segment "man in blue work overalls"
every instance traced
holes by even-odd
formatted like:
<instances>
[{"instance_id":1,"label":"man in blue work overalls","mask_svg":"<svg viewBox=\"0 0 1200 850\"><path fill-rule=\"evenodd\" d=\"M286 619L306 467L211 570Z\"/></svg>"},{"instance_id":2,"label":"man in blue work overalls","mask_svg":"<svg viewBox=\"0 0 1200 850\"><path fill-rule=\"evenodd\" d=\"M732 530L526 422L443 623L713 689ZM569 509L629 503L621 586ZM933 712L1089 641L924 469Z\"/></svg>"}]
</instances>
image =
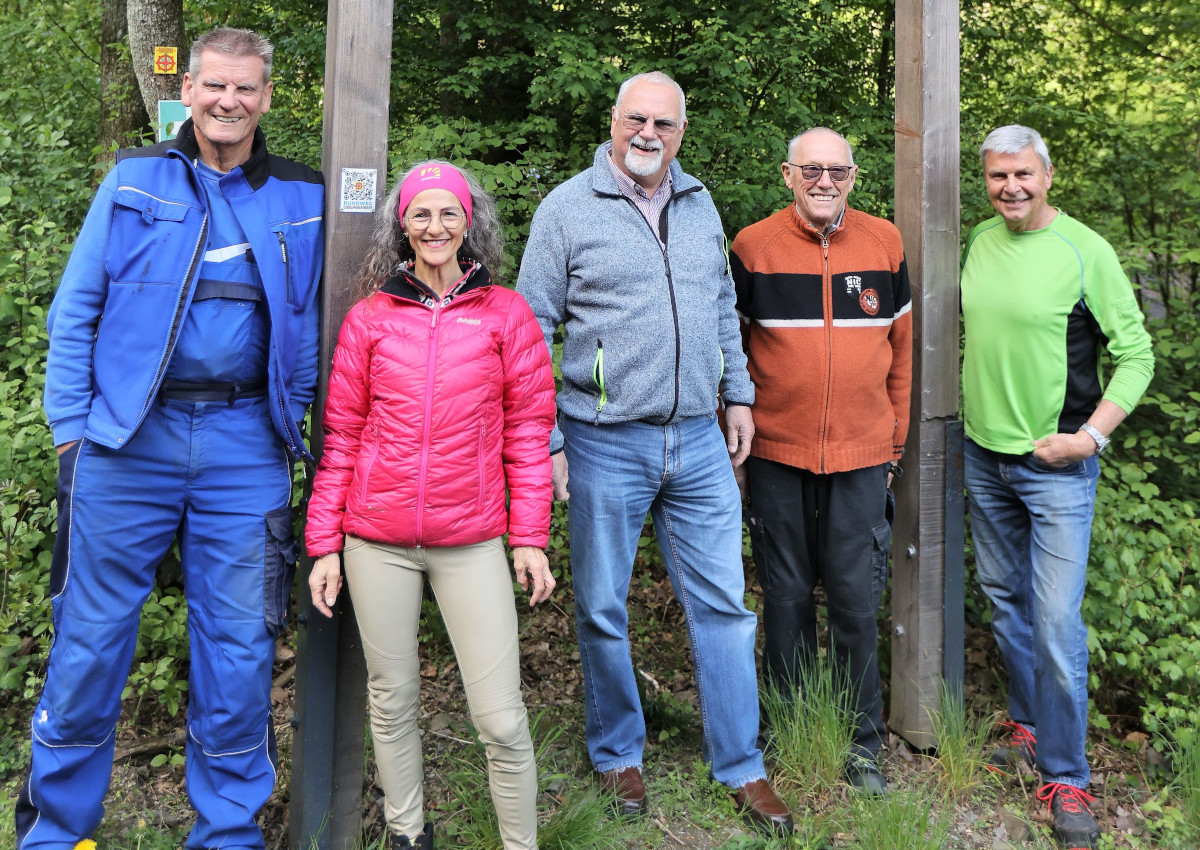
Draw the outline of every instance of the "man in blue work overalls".
<instances>
[{"instance_id":1,"label":"man in blue work overalls","mask_svg":"<svg viewBox=\"0 0 1200 850\"><path fill-rule=\"evenodd\" d=\"M16 809L18 849L89 847L110 781L120 698L134 654L140 609L151 590L157 566L177 538L188 605L190 662L186 779L197 818L187 848L264 848L255 815L272 793L275 775L270 689L276 636L286 620L296 553L289 512L292 462L307 455L299 425L316 389L319 324L318 286L323 252L322 177L304 165L269 155L257 121L270 108L272 46L247 30L217 29L194 42L181 99L193 112L175 140L121 152L91 206L50 311L45 406L59 456L58 531L50 579L55 634L43 692L32 720L32 763Z\"/></svg>"}]
</instances>

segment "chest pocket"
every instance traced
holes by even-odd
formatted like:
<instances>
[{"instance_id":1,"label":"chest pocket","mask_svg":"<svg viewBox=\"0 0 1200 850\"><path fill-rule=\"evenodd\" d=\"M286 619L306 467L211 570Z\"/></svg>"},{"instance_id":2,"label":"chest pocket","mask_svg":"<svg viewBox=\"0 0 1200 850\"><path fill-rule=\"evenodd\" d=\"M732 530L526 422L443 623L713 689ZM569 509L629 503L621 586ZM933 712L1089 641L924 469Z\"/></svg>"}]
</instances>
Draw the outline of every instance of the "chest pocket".
<instances>
[{"instance_id":1,"label":"chest pocket","mask_svg":"<svg viewBox=\"0 0 1200 850\"><path fill-rule=\"evenodd\" d=\"M188 217L202 215L200 209L190 204L165 199L131 187L120 187L113 197L112 225L106 256L106 265L111 281L121 283L164 284L179 285L185 276L190 261L195 253L199 230L198 226L189 226Z\"/></svg>"},{"instance_id":2,"label":"chest pocket","mask_svg":"<svg viewBox=\"0 0 1200 850\"><path fill-rule=\"evenodd\" d=\"M308 302L314 284L313 273L317 260L318 243L321 237L321 216L306 220L280 223L271 227L278 244L279 255L282 262L287 301L295 308L303 308Z\"/></svg>"}]
</instances>

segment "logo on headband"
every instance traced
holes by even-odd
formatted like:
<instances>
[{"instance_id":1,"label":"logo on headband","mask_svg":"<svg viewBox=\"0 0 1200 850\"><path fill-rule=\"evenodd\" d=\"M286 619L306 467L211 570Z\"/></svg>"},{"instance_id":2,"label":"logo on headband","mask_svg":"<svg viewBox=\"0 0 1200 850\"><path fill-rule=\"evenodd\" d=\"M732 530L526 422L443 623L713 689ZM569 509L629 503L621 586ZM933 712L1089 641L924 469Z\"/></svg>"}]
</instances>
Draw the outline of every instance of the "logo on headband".
<instances>
[{"instance_id":1,"label":"logo on headband","mask_svg":"<svg viewBox=\"0 0 1200 850\"><path fill-rule=\"evenodd\" d=\"M440 180L442 176L440 166L427 166L420 169L418 177L421 180L425 180L429 179Z\"/></svg>"}]
</instances>

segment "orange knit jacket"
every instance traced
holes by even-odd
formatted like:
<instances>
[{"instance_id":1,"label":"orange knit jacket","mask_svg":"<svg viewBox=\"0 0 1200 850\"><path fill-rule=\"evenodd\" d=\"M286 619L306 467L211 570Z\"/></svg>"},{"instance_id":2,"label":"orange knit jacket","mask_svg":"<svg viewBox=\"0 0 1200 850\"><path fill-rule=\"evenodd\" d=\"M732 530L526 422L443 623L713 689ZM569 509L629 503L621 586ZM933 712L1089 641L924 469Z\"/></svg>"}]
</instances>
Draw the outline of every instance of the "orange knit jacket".
<instances>
[{"instance_id":1,"label":"orange knit jacket","mask_svg":"<svg viewBox=\"0 0 1200 850\"><path fill-rule=\"evenodd\" d=\"M754 456L824 474L864 468L900 458L908 430L912 365L912 322L910 286L900 233L891 222L848 208L836 228L826 237L802 219L792 205L740 231L732 246L731 262L750 373L757 392L753 412L756 429L751 452Z\"/></svg>"}]
</instances>

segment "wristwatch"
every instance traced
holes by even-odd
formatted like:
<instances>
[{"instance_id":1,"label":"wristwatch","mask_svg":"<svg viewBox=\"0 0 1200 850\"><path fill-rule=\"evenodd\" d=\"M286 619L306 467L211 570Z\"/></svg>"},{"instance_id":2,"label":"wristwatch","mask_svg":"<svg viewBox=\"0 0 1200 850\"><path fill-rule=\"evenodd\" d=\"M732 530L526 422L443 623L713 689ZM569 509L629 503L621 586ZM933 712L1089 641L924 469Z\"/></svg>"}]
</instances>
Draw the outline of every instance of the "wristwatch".
<instances>
[{"instance_id":1,"label":"wristwatch","mask_svg":"<svg viewBox=\"0 0 1200 850\"><path fill-rule=\"evenodd\" d=\"M1110 439L1101 433L1099 430L1089 423L1085 423L1077 430L1087 433L1095 442L1097 446L1096 454L1098 455L1104 452L1110 444Z\"/></svg>"}]
</instances>

